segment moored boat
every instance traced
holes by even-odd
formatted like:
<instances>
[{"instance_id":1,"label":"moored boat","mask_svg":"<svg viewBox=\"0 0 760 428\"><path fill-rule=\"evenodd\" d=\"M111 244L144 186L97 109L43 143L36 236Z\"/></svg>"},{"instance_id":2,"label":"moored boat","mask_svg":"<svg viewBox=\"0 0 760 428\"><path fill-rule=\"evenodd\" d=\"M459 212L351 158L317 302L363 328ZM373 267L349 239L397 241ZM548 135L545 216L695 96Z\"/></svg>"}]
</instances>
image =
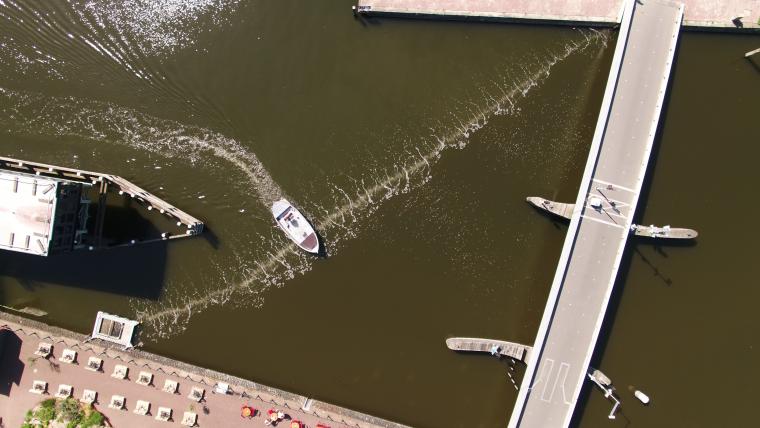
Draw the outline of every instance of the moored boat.
<instances>
[{"instance_id":1,"label":"moored boat","mask_svg":"<svg viewBox=\"0 0 760 428\"><path fill-rule=\"evenodd\" d=\"M301 248L306 251L315 254L319 254L320 244L316 233L311 225L299 211L290 202L285 199L281 199L274 202L272 206L272 213L278 225L286 234L291 239Z\"/></svg>"}]
</instances>

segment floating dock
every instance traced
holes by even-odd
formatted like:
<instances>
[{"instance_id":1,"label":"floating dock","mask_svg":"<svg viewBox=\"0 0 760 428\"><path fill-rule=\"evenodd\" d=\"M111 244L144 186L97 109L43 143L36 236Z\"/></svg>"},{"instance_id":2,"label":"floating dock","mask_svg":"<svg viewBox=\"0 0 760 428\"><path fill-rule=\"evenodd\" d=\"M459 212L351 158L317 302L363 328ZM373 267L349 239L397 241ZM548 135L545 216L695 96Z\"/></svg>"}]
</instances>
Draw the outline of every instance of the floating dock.
<instances>
[{"instance_id":1,"label":"floating dock","mask_svg":"<svg viewBox=\"0 0 760 428\"><path fill-rule=\"evenodd\" d=\"M527 361L530 355L531 347L517 343L489 339L475 338L463 338L457 337L447 339L446 344L449 349L456 351L481 352L490 353L495 353L522 361Z\"/></svg>"},{"instance_id":2,"label":"floating dock","mask_svg":"<svg viewBox=\"0 0 760 428\"><path fill-rule=\"evenodd\" d=\"M686 239L695 239L698 235L697 231L692 229L680 228L673 228L667 225L662 227L652 225L648 226L636 225L631 225L632 230L636 236L640 236L652 238Z\"/></svg>"},{"instance_id":3,"label":"floating dock","mask_svg":"<svg viewBox=\"0 0 760 428\"><path fill-rule=\"evenodd\" d=\"M633 224L630 230L637 236L652 238L685 239L694 239L699 235L696 230L684 228L674 228L668 225L661 227L652 225L648 226L637 225ZM567 220L571 220L575 208L575 204L562 203L548 200L540 197L529 197L525 199L535 207Z\"/></svg>"},{"instance_id":4,"label":"floating dock","mask_svg":"<svg viewBox=\"0 0 760 428\"><path fill-rule=\"evenodd\" d=\"M526 197L527 202L536 207L559 217L569 220L571 219L575 205L573 204L555 202L539 197Z\"/></svg>"},{"instance_id":5,"label":"floating dock","mask_svg":"<svg viewBox=\"0 0 760 428\"><path fill-rule=\"evenodd\" d=\"M119 176L4 157L0 157L0 199L3 203L0 207L0 249L44 256L80 249L95 249L200 235L204 227L203 222L125 179ZM135 201L150 211L155 210L176 222L179 232L163 232L160 237L151 240L136 239L125 242L104 242L103 231L108 195L111 191ZM92 201L87 197L93 187L97 190L97 201L94 219L90 222Z\"/></svg>"}]
</instances>

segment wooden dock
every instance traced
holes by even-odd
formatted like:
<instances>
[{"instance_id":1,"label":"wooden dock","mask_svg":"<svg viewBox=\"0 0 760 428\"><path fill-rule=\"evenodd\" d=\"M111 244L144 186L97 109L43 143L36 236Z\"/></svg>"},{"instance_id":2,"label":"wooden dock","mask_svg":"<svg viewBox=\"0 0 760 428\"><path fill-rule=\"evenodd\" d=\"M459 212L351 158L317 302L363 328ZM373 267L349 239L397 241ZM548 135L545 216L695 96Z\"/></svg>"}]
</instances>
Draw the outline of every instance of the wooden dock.
<instances>
[{"instance_id":1,"label":"wooden dock","mask_svg":"<svg viewBox=\"0 0 760 428\"><path fill-rule=\"evenodd\" d=\"M572 216L574 208L574 204L561 203L552 201L539 197L526 197L527 202L534 206L557 216L570 220Z\"/></svg>"},{"instance_id":2,"label":"wooden dock","mask_svg":"<svg viewBox=\"0 0 760 428\"><path fill-rule=\"evenodd\" d=\"M696 230L685 228L675 228L668 226L659 227L652 225L648 226L636 225L631 225L631 231L634 235L651 238L686 239L694 239L699 235ZM543 210L564 219L571 220L575 204L560 203L539 197L527 197L527 202L539 209Z\"/></svg>"},{"instance_id":3,"label":"wooden dock","mask_svg":"<svg viewBox=\"0 0 760 428\"><path fill-rule=\"evenodd\" d=\"M492 353L495 351L502 355L526 362L530 355L531 347L517 343L497 340L477 338L458 338L447 338L446 343L448 348L455 351L468 352L479 352Z\"/></svg>"}]
</instances>

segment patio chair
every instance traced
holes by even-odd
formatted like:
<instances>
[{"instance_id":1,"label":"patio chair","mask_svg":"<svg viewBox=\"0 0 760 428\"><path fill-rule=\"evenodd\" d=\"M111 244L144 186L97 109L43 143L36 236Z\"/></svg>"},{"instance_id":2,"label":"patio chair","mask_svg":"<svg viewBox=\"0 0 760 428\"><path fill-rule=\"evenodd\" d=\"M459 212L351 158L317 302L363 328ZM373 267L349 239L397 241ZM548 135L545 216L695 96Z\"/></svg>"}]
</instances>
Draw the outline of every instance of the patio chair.
<instances>
[{"instance_id":1,"label":"patio chair","mask_svg":"<svg viewBox=\"0 0 760 428\"><path fill-rule=\"evenodd\" d=\"M32 388L28 391L32 393L41 395L46 393L47 391L47 382L38 380L34 380L33 383Z\"/></svg>"},{"instance_id":2,"label":"patio chair","mask_svg":"<svg viewBox=\"0 0 760 428\"><path fill-rule=\"evenodd\" d=\"M138 400L135 406L134 413L141 415L148 415L151 406L150 402L142 400Z\"/></svg>"},{"instance_id":3,"label":"patio chair","mask_svg":"<svg viewBox=\"0 0 760 428\"><path fill-rule=\"evenodd\" d=\"M50 356L52 352L52 344L44 342L40 342L34 354L35 355L40 356L38 357L46 358Z\"/></svg>"},{"instance_id":4,"label":"patio chair","mask_svg":"<svg viewBox=\"0 0 760 428\"><path fill-rule=\"evenodd\" d=\"M64 349L62 356L59 359L60 362L68 364L72 364L76 363L77 353L76 351L69 349Z\"/></svg>"},{"instance_id":5,"label":"patio chair","mask_svg":"<svg viewBox=\"0 0 760 428\"><path fill-rule=\"evenodd\" d=\"M187 411L183 413L183 417L181 423L182 425L190 427L194 427L197 423L197 414L193 412Z\"/></svg>"},{"instance_id":6,"label":"patio chair","mask_svg":"<svg viewBox=\"0 0 760 428\"><path fill-rule=\"evenodd\" d=\"M57 398L64 399L68 398L72 396L73 388L71 385L64 384L60 384L58 388L57 392L55 395Z\"/></svg>"},{"instance_id":7,"label":"patio chair","mask_svg":"<svg viewBox=\"0 0 760 428\"><path fill-rule=\"evenodd\" d=\"M138 378L136 381L136 383L144 386L148 386L152 384L153 378L153 374L148 372L141 371L139 374Z\"/></svg>"},{"instance_id":8,"label":"patio chair","mask_svg":"<svg viewBox=\"0 0 760 428\"><path fill-rule=\"evenodd\" d=\"M230 392L230 388L228 383L224 383L220 382L215 384L213 391L215 393L226 395Z\"/></svg>"},{"instance_id":9,"label":"patio chair","mask_svg":"<svg viewBox=\"0 0 760 428\"><path fill-rule=\"evenodd\" d=\"M176 394L178 390L178 382L170 379L166 379L164 384L163 391L172 394Z\"/></svg>"},{"instance_id":10,"label":"patio chair","mask_svg":"<svg viewBox=\"0 0 760 428\"><path fill-rule=\"evenodd\" d=\"M103 363L103 360L99 358L92 356L88 359L87 365L84 367L88 370L97 372L100 371Z\"/></svg>"},{"instance_id":11,"label":"patio chair","mask_svg":"<svg viewBox=\"0 0 760 428\"><path fill-rule=\"evenodd\" d=\"M120 410L124 409L125 403L125 398L122 396L117 395L113 395L109 404L108 407L114 409Z\"/></svg>"},{"instance_id":12,"label":"patio chair","mask_svg":"<svg viewBox=\"0 0 760 428\"><path fill-rule=\"evenodd\" d=\"M116 365L112 374L111 377L119 379L126 379L126 378L128 374L128 367L123 365Z\"/></svg>"},{"instance_id":13,"label":"patio chair","mask_svg":"<svg viewBox=\"0 0 760 428\"><path fill-rule=\"evenodd\" d=\"M93 390L84 389L82 396L80 400L80 402L88 404L92 404L96 402L97 396L97 392Z\"/></svg>"},{"instance_id":14,"label":"patio chair","mask_svg":"<svg viewBox=\"0 0 760 428\"><path fill-rule=\"evenodd\" d=\"M168 422L171 418L172 414L172 410L171 408L163 407L159 407L157 414L155 418L156 420L161 421Z\"/></svg>"},{"instance_id":15,"label":"patio chair","mask_svg":"<svg viewBox=\"0 0 760 428\"><path fill-rule=\"evenodd\" d=\"M188 396L188 398L194 401L198 402L202 401L205 393L205 389L195 386L193 386L191 392Z\"/></svg>"}]
</instances>

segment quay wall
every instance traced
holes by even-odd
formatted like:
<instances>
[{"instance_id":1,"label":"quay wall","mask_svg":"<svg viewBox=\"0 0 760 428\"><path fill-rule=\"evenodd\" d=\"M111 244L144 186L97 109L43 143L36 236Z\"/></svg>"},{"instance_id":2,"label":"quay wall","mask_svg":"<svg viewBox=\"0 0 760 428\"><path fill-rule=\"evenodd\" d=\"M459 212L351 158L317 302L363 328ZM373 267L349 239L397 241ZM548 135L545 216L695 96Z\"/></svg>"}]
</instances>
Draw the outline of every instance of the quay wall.
<instances>
[{"instance_id":1,"label":"quay wall","mask_svg":"<svg viewBox=\"0 0 760 428\"><path fill-rule=\"evenodd\" d=\"M125 350L120 346L99 340L92 340L88 336L33 320L0 311L0 329L6 329L42 341L49 342L56 346L62 345L80 351L89 351L96 355L136 366L155 372L184 379L213 388L219 382L229 383L232 395L260 400L276 406L299 411L326 421L358 428L408 428L407 426L297 394L206 368L197 366L173 359L134 348Z\"/></svg>"}]
</instances>

